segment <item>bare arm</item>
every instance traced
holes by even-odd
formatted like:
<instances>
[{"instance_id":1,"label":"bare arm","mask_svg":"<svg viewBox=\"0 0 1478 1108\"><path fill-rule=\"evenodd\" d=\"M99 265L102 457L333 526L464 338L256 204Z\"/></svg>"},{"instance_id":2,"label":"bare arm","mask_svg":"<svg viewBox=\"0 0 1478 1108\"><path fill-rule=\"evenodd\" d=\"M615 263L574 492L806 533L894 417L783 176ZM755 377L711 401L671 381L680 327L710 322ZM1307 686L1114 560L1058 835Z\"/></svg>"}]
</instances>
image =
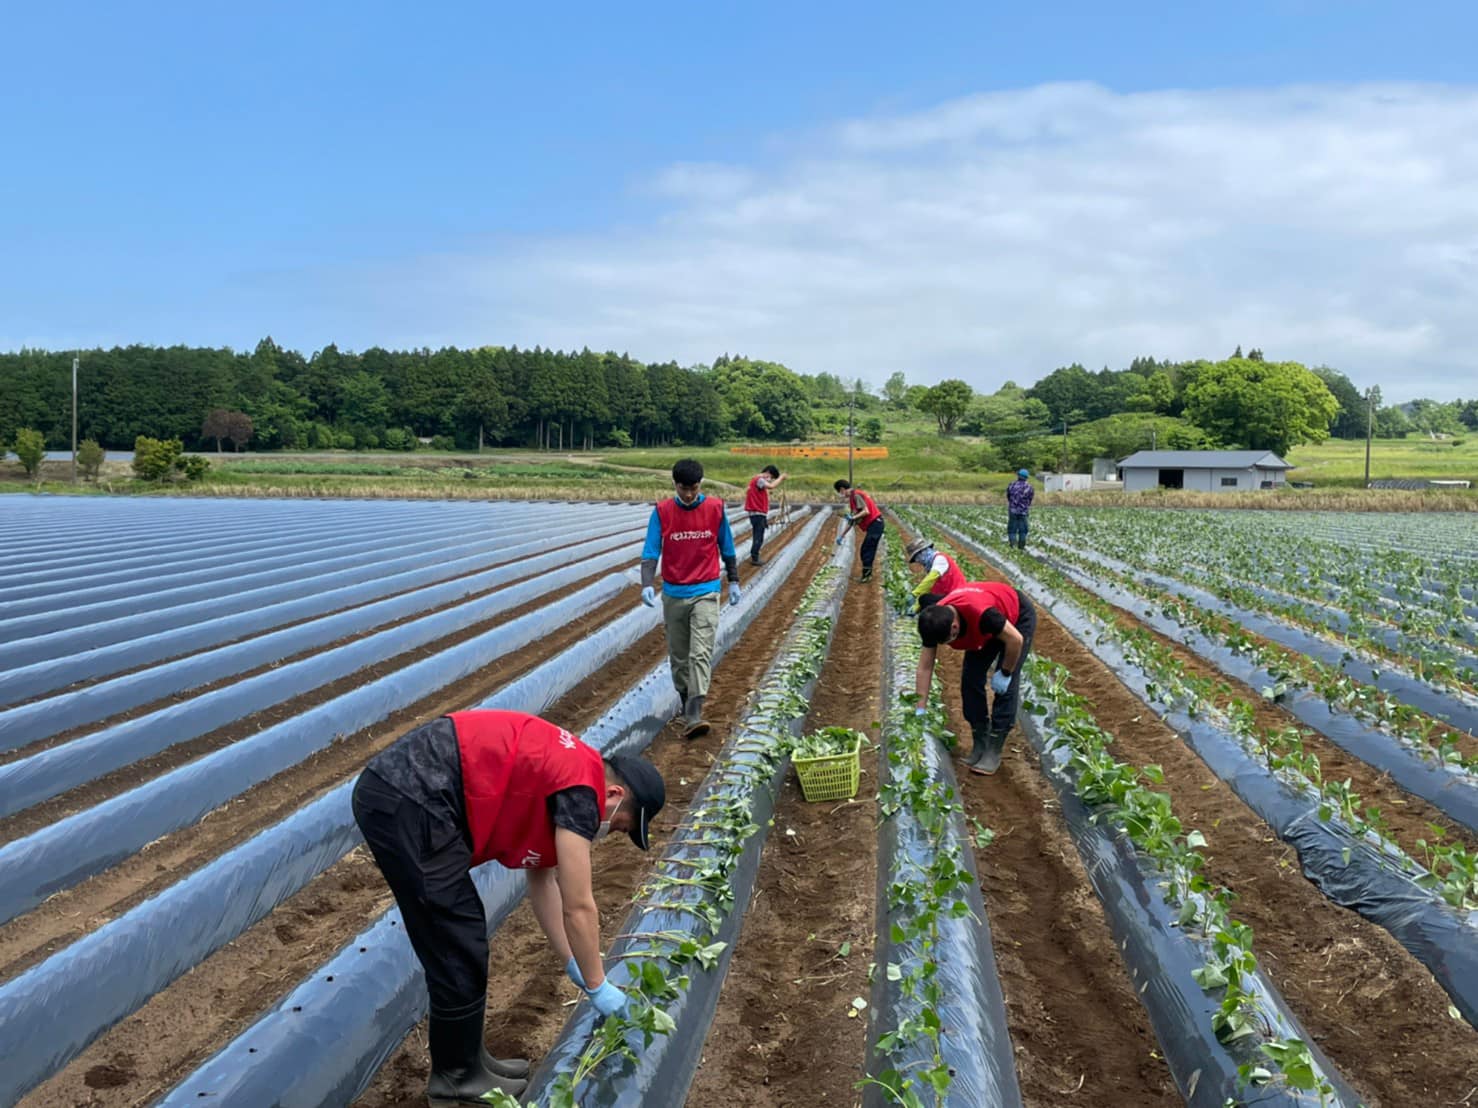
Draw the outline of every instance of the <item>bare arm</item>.
<instances>
[{"instance_id":1,"label":"bare arm","mask_svg":"<svg viewBox=\"0 0 1478 1108\"><path fill-rule=\"evenodd\" d=\"M590 856L591 842L578 833L562 828L555 828L557 888L561 899L563 929L572 955L578 964L588 990L597 989L605 979L599 939L599 916L593 893Z\"/></svg>"},{"instance_id":2,"label":"bare arm","mask_svg":"<svg viewBox=\"0 0 1478 1108\"><path fill-rule=\"evenodd\" d=\"M916 671L916 691L918 707L927 707L928 704L936 658L936 648L926 647L921 651Z\"/></svg>"},{"instance_id":3,"label":"bare arm","mask_svg":"<svg viewBox=\"0 0 1478 1108\"><path fill-rule=\"evenodd\" d=\"M567 962L571 955L570 945L565 931L562 899L555 869L532 869L527 872L529 902L539 925L548 939L551 947L562 962Z\"/></svg>"},{"instance_id":4,"label":"bare arm","mask_svg":"<svg viewBox=\"0 0 1478 1108\"><path fill-rule=\"evenodd\" d=\"M1002 660L999 664L1000 669L1007 674L1014 674L1023 652L1024 640L1018 629L1009 620L1002 629L1000 636L1003 642Z\"/></svg>"}]
</instances>

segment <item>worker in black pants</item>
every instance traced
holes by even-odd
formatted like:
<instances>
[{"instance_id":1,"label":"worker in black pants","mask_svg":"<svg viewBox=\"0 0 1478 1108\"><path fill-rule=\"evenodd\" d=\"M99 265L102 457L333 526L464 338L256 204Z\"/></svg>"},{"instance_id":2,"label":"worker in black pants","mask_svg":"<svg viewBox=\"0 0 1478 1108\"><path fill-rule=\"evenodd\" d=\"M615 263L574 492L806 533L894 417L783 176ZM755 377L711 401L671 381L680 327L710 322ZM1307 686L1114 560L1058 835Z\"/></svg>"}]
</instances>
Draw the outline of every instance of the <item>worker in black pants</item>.
<instances>
[{"instance_id":1,"label":"worker in black pants","mask_svg":"<svg viewBox=\"0 0 1478 1108\"><path fill-rule=\"evenodd\" d=\"M527 1086L528 1061L493 1059L483 1044L488 966L487 922L470 869L491 860L526 873L531 910L567 973L604 1017L625 1010L626 995L604 972L589 848L612 830L625 831L642 850L648 849L648 826L665 801L663 778L651 764L637 757L606 758L563 729L529 714L501 711L467 711L443 717L414 730L371 760L356 784L352 800L355 819L400 908L407 937L423 967L429 996L428 1043L432 1061L427 1096L434 1108L485 1103L484 1096L497 1090L516 1096Z\"/></svg>"}]
</instances>

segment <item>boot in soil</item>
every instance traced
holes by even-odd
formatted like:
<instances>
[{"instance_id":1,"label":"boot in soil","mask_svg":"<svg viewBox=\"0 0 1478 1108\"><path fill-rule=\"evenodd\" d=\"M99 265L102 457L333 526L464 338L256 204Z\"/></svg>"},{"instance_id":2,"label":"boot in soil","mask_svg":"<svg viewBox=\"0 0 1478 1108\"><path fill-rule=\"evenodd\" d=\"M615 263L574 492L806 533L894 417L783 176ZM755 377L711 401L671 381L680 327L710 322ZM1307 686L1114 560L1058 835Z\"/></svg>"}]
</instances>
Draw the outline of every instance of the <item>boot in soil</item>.
<instances>
[{"instance_id":1,"label":"boot in soil","mask_svg":"<svg viewBox=\"0 0 1478 1108\"><path fill-rule=\"evenodd\" d=\"M765 564L765 560L757 555L750 558L750 565L757 567L761 566Z\"/></svg>"},{"instance_id":2,"label":"boot in soil","mask_svg":"<svg viewBox=\"0 0 1478 1108\"><path fill-rule=\"evenodd\" d=\"M987 732L982 729L977 729L972 732L972 749L964 760L967 766L973 767L985 753L988 747L988 741Z\"/></svg>"},{"instance_id":3,"label":"boot in soil","mask_svg":"<svg viewBox=\"0 0 1478 1108\"><path fill-rule=\"evenodd\" d=\"M1006 733L991 733L984 736L983 748L977 758L972 752L972 759L967 763L972 773L987 775L994 774L1000 766L1006 738ZM982 740L977 739L977 744Z\"/></svg>"},{"instance_id":4,"label":"boot in soil","mask_svg":"<svg viewBox=\"0 0 1478 1108\"><path fill-rule=\"evenodd\" d=\"M485 1069L499 1077L519 1079L527 1077L531 1069L531 1062L527 1059L499 1059L492 1056L484 1045L481 1051L482 1063Z\"/></svg>"},{"instance_id":5,"label":"boot in soil","mask_svg":"<svg viewBox=\"0 0 1478 1108\"><path fill-rule=\"evenodd\" d=\"M701 695L688 698L686 702L684 738L689 740L699 738L709 733L710 725L702 719L702 710L706 697Z\"/></svg>"},{"instance_id":6,"label":"boot in soil","mask_svg":"<svg viewBox=\"0 0 1478 1108\"><path fill-rule=\"evenodd\" d=\"M864 569L859 580L859 583L867 583L871 581L873 576L873 571L871 567Z\"/></svg>"},{"instance_id":7,"label":"boot in soil","mask_svg":"<svg viewBox=\"0 0 1478 1108\"><path fill-rule=\"evenodd\" d=\"M491 1071L484 1062L486 1055L483 1039L484 1006L480 1005L467 1015L448 1018L431 1015L428 1024L428 1040L432 1070L427 1089L427 1097L432 1108L452 1108L456 1106L485 1103L481 1098L488 1092L501 1091L517 1097L529 1084L524 1078L502 1077Z\"/></svg>"}]
</instances>

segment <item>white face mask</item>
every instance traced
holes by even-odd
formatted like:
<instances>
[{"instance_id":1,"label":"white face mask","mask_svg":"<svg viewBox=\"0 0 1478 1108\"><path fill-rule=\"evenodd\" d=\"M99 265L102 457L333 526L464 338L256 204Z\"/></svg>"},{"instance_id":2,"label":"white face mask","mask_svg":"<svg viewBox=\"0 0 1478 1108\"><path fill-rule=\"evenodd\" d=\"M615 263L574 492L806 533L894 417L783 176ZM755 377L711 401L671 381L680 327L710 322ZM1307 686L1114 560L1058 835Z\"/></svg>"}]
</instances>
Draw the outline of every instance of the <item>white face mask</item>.
<instances>
[{"instance_id":1,"label":"white face mask","mask_svg":"<svg viewBox=\"0 0 1478 1108\"><path fill-rule=\"evenodd\" d=\"M600 825L593 841L598 842L607 837L611 830L612 820L624 800L623 796L617 803L615 807L609 813L607 817Z\"/></svg>"}]
</instances>

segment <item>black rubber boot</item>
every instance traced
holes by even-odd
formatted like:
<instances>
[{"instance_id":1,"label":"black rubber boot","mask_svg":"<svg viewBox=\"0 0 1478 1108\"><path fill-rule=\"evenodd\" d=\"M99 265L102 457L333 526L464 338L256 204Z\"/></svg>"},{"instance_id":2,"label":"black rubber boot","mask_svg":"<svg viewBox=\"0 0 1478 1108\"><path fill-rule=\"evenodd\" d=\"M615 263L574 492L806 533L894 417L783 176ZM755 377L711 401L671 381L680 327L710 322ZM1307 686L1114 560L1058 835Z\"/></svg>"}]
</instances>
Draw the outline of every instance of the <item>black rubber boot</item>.
<instances>
[{"instance_id":1,"label":"black rubber boot","mask_svg":"<svg viewBox=\"0 0 1478 1108\"><path fill-rule=\"evenodd\" d=\"M972 748L965 760L966 765L972 767L976 765L987 750L987 733L982 730L977 730L972 733Z\"/></svg>"},{"instance_id":2,"label":"black rubber boot","mask_svg":"<svg viewBox=\"0 0 1478 1108\"><path fill-rule=\"evenodd\" d=\"M978 756L972 752L972 758L968 763L971 772L984 775L995 774L1001 762L1006 737L1005 733L993 733L985 735L983 740L976 738Z\"/></svg>"},{"instance_id":3,"label":"black rubber boot","mask_svg":"<svg viewBox=\"0 0 1478 1108\"><path fill-rule=\"evenodd\" d=\"M702 711L706 697L699 695L687 698L685 713L685 728L683 733L684 739L696 739L709 733L710 725L702 719Z\"/></svg>"},{"instance_id":4,"label":"black rubber boot","mask_svg":"<svg viewBox=\"0 0 1478 1108\"><path fill-rule=\"evenodd\" d=\"M527 1078L531 1068L530 1060L526 1059L499 1059L492 1056L484 1045L481 1051L483 1067L498 1077L518 1079Z\"/></svg>"},{"instance_id":5,"label":"black rubber boot","mask_svg":"<svg viewBox=\"0 0 1478 1108\"><path fill-rule=\"evenodd\" d=\"M868 567L863 570L858 583L865 583L870 582L873 576L873 571L872 567Z\"/></svg>"},{"instance_id":6,"label":"black rubber boot","mask_svg":"<svg viewBox=\"0 0 1478 1108\"><path fill-rule=\"evenodd\" d=\"M485 1093L497 1090L517 1097L528 1085L527 1079L500 1076L488 1068L484 1060L487 1056L483 1042L484 1006L479 1006L466 1015L451 1018L431 1016L428 1023L428 1041L432 1069L427 1089L427 1096L432 1108L453 1108L460 1105L477 1104Z\"/></svg>"},{"instance_id":7,"label":"black rubber boot","mask_svg":"<svg viewBox=\"0 0 1478 1108\"><path fill-rule=\"evenodd\" d=\"M750 560L751 565L758 567L764 564L764 560L757 555L753 555Z\"/></svg>"}]
</instances>

